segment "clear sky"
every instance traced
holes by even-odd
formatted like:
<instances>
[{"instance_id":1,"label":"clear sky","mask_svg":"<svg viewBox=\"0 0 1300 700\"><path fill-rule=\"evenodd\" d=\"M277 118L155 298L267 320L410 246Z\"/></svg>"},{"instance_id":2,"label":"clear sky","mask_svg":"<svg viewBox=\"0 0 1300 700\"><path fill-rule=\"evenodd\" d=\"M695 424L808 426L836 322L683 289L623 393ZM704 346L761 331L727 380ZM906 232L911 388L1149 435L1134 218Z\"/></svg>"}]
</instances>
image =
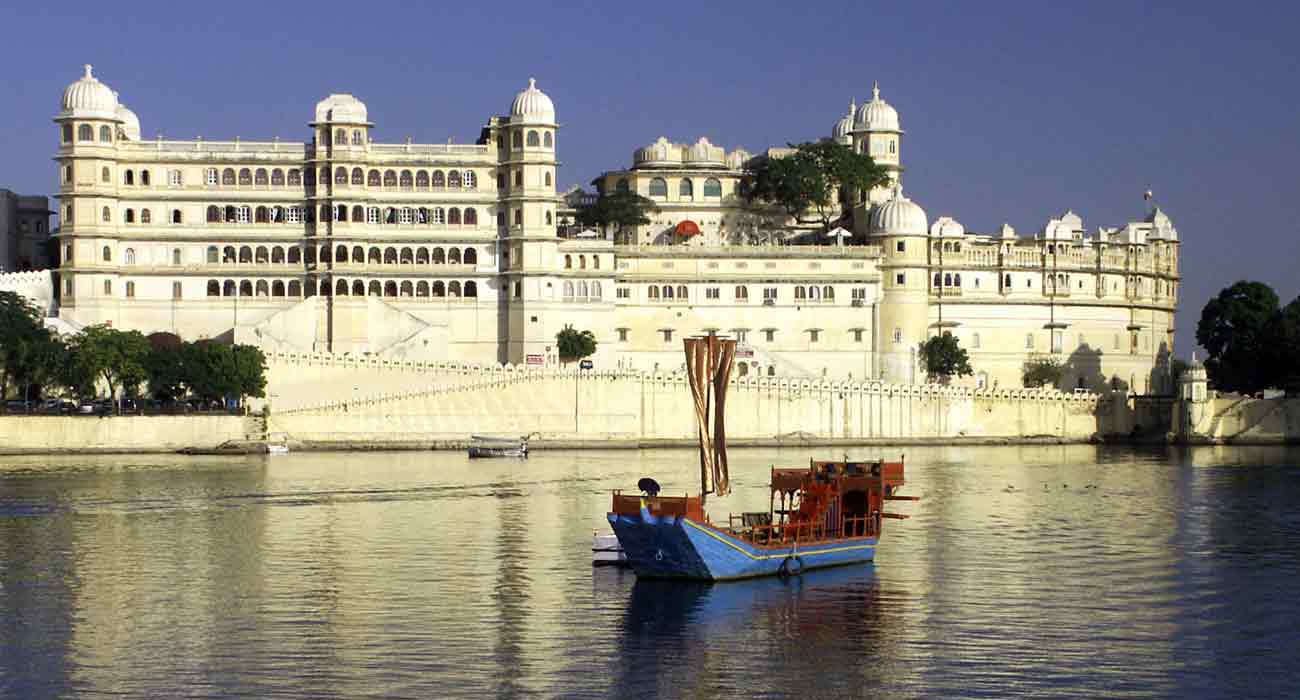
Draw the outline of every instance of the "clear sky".
<instances>
[{"instance_id":1,"label":"clear sky","mask_svg":"<svg viewBox=\"0 0 1300 700\"><path fill-rule=\"evenodd\" d=\"M490 115L507 113L514 94L532 77L554 99L561 124L559 185L586 184L602 170L629 165L632 150L661 136L751 149L824 137L854 96L861 102L875 79L902 117L905 191L933 217L950 214L980 233L1008 221L1026 236L1069 207L1080 214L1087 228L1121 225L1146 213L1141 195L1149 185L1181 233L1184 277L1177 341L1182 356L1191 349L1200 308L1212 294L1239 278L1272 284L1285 304L1300 293L1300 75L1300 3L964 2L634 2L630 3L396 2L373 0L363 3L129 3L11 2L0 15L7 36L0 44L0 185L24 193L48 193L56 188L54 115L62 92L88 62L140 117L144 138L307 139L315 102L330 92L351 92L366 102L380 141L472 142Z\"/></svg>"}]
</instances>

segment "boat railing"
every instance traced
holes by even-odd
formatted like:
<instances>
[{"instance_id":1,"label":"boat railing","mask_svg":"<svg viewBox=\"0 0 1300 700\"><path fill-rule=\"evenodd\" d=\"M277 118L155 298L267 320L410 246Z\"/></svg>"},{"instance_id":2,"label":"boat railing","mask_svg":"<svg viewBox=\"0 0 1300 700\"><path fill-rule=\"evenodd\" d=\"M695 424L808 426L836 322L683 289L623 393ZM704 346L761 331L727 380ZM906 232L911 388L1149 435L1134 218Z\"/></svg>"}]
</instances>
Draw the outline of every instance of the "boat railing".
<instances>
[{"instance_id":1,"label":"boat railing","mask_svg":"<svg viewBox=\"0 0 1300 700\"><path fill-rule=\"evenodd\" d=\"M768 516L768 513L743 513L738 516L733 514L730 520L731 532L743 539L761 545L795 543L810 543L847 537L865 537L877 535L880 530L880 518L875 515L855 517L844 517L841 522L829 526L820 519L770 523L770 517L765 521L750 517L757 515Z\"/></svg>"}]
</instances>

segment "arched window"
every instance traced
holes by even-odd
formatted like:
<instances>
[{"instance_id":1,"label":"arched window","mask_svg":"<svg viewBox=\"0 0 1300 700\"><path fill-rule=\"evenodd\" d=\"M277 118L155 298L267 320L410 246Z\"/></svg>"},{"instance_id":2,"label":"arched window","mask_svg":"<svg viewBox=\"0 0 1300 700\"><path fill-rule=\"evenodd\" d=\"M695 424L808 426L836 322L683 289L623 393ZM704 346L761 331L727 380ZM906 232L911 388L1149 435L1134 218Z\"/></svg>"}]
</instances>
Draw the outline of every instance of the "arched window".
<instances>
[{"instance_id":1,"label":"arched window","mask_svg":"<svg viewBox=\"0 0 1300 700\"><path fill-rule=\"evenodd\" d=\"M585 299L588 295L588 287L586 281L579 281L577 284L576 296Z\"/></svg>"},{"instance_id":2,"label":"arched window","mask_svg":"<svg viewBox=\"0 0 1300 700\"><path fill-rule=\"evenodd\" d=\"M461 264L461 260L460 249L453 247L448 250L447 262L451 265L457 265Z\"/></svg>"},{"instance_id":3,"label":"arched window","mask_svg":"<svg viewBox=\"0 0 1300 700\"><path fill-rule=\"evenodd\" d=\"M302 293L302 286L300 281L293 280L288 283L288 297L301 297Z\"/></svg>"},{"instance_id":4,"label":"arched window","mask_svg":"<svg viewBox=\"0 0 1300 700\"><path fill-rule=\"evenodd\" d=\"M209 297L215 297L220 296L220 283L216 280L208 280L206 287L206 295Z\"/></svg>"},{"instance_id":5,"label":"arched window","mask_svg":"<svg viewBox=\"0 0 1300 700\"><path fill-rule=\"evenodd\" d=\"M429 263L429 254L427 249L423 248L418 248L415 253L415 263L421 265L425 265Z\"/></svg>"},{"instance_id":6,"label":"arched window","mask_svg":"<svg viewBox=\"0 0 1300 700\"><path fill-rule=\"evenodd\" d=\"M655 300L659 300L659 288L653 284L648 287L648 299Z\"/></svg>"},{"instance_id":7,"label":"arched window","mask_svg":"<svg viewBox=\"0 0 1300 700\"><path fill-rule=\"evenodd\" d=\"M272 247L271 256L271 262L274 264L283 264L285 261L284 249L279 246Z\"/></svg>"},{"instance_id":8,"label":"arched window","mask_svg":"<svg viewBox=\"0 0 1300 700\"><path fill-rule=\"evenodd\" d=\"M231 264L237 262L237 250L232 246L225 246L222 250L222 264Z\"/></svg>"},{"instance_id":9,"label":"arched window","mask_svg":"<svg viewBox=\"0 0 1300 700\"><path fill-rule=\"evenodd\" d=\"M544 146L549 149L554 147L554 141L552 133L548 131L544 133Z\"/></svg>"},{"instance_id":10,"label":"arched window","mask_svg":"<svg viewBox=\"0 0 1300 700\"><path fill-rule=\"evenodd\" d=\"M442 188L446 186L446 181L444 172L440 170L435 170L432 175L431 185L435 188Z\"/></svg>"},{"instance_id":11,"label":"arched window","mask_svg":"<svg viewBox=\"0 0 1300 700\"><path fill-rule=\"evenodd\" d=\"M459 208L455 207L451 207L447 213L447 221L448 225L461 225L461 213Z\"/></svg>"},{"instance_id":12,"label":"arched window","mask_svg":"<svg viewBox=\"0 0 1300 700\"><path fill-rule=\"evenodd\" d=\"M366 292L365 283L360 280L355 280L352 285L352 290L351 295L356 296L365 296Z\"/></svg>"},{"instance_id":13,"label":"arched window","mask_svg":"<svg viewBox=\"0 0 1300 700\"><path fill-rule=\"evenodd\" d=\"M408 247L404 247L399 252L399 263L405 265L412 264L414 259L412 249Z\"/></svg>"},{"instance_id":14,"label":"arched window","mask_svg":"<svg viewBox=\"0 0 1300 700\"><path fill-rule=\"evenodd\" d=\"M544 175L544 185L547 187L551 187L553 182L552 177L550 172L546 172Z\"/></svg>"},{"instance_id":15,"label":"arched window","mask_svg":"<svg viewBox=\"0 0 1300 700\"><path fill-rule=\"evenodd\" d=\"M141 170L140 175L140 181L141 185L146 186L150 186L150 172L147 170Z\"/></svg>"},{"instance_id":16,"label":"arched window","mask_svg":"<svg viewBox=\"0 0 1300 700\"><path fill-rule=\"evenodd\" d=\"M354 223L360 223L364 222L365 216L364 208L358 205L352 206L351 217L351 221Z\"/></svg>"},{"instance_id":17,"label":"arched window","mask_svg":"<svg viewBox=\"0 0 1300 700\"><path fill-rule=\"evenodd\" d=\"M519 226L523 225L523 214L522 209L516 209L514 212L514 225Z\"/></svg>"},{"instance_id":18,"label":"arched window","mask_svg":"<svg viewBox=\"0 0 1300 700\"><path fill-rule=\"evenodd\" d=\"M383 187L396 187L398 184L397 173L393 170L388 170L384 172L383 181Z\"/></svg>"},{"instance_id":19,"label":"arched window","mask_svg":"<svg viewBox=\"0 0 1300 700\"><path fill-rule=\"evenodd\" d=\"M254 183L258 186L267 186L269 183L268 173L266 169L262 168L258 168L255 173Z\"/></svg>"},{"instance_id":20,"label":"arched window","mask_svg":"<svg viewBox=\"0 0 1300 700\"><path fill-rule=\"evenodd\" d=\"M597 255L593 255L592 258L593 265L593 269L600 270L600 257Z\"/></svg>"},{"instance_id":21,"label":"arched window","mask_svg":"<svg viewBox=\"0 0 1300 700\"><path fill-rule=\"evenodd\" d=\"M600 281L591 281L590 288L589 298L599 300L602 295Z\"/></svg>"},{"instance_id":22,"label":"arched window","mask_svg":"<svg viewBox=\"0 0 1300 700\"><path fill-rule=\"evenodd\" d=\"M171 216L171 224L179 224L183 223L183 217L181 209L173 209Z\"/></svg>"},{"instance_id":23,"label":"arched window","mask_svg":"<svg viewBox=\"0 0 1300 700\"><path fill-rule=\"evenodd\" d=\"M276 280L272 284L271 297L285 297L285 286L283 281Z\"/></svg>"},{"instance_id":24,"label":"arched window","mask_svg":"<svg viewBox=\"0 0 1300 700\"><path fill-rule=\"evenodd\" d=\"M409 281L403 281L399 287L399 297L408 298L413 296L413 284Z\"/></svg>"},{"instance_id":25,"label":"arched window","mask_svg":"<svg viewBox=\"0 0 1300 700\"><path fill-rule=\"evenodd\" d=\"M464 189L477 189L477 177L474 171L470 170L465 170L462 174L462 184Z\"/></svg>"},{"instance_id":26,"label":"arched window","mask_svg":"<svg viewBox=\"0 0 1300 700\"><path fill-rule=\"evenodd\" d=\"M523 133L520 131L515 131L512 136L512 143L513 147L518 148L523 148Z\"/></svg>"},{"instance_id":27,"label":"arched window","mask_svg":"<svg viewBox=\"0 0 1300 700\"><path fill-rule=\"evenodd\" d=\"M349 286L346 280L339 279L336 284L336 289L335 296L347 296L349 293Z\"/></svg>"},{"instance_id":28,"label":"arched window","mask_svg":"<svg viewBox=\"0 0 1300 700\"><path fill-rule=\"evenodd\" d=\"M134 185L134 171L128 169L123 172L123 183L126 185Z\"/></svg>"},{"instance_id":29,"label":"arched window","mask_svg":"<svg viewBox=\"0 0 1300 700\"><path fill-rule=\"evenodd\" d=\"M348 173L345 167L337 167L334 171L334 183L340 186L348 184Z\"/></svg>"},{"instance_id":30,"label":"arched window","mask_svg":"<svg viewBox=\"0 0 1300 700\"><path fill-rule=\"evenodd\" d=\"M239 263L243 264L252 263L253 252L251 246L242 246L239 250Z\"/></svg>"},{"instance_id":31,"label":"arched window","mask_svg":"<svg viewBox=\"0 0 1300 700\"><path fill-rule=\"evenodd\" d=\"M649 184L649 196L654 197L667 197L667 185L665 179L656 177L651 180Z\"/></svg>"},{"instance_id":32,"label":"arched window","mask_svg":"<svg viewBox=\"0 0 1300 700\"><path fill-rule=\"evenodd\" d=\"M574 296L574 285L572 281L564 281L562 289L562 297L566 300L571 300Z\"/></svg>"},{"instance_id":33,"label":"arched window","mask_svg":"<svg viewBox=\"0 0 1300 700\"><path fill-rule=\"evenodd\" d=\"M227 168L222 171L222 186L234 186L236 183L236 175L234 170L230 168Z\"/></svg>"},{"instance_id":34,"label":"arched window","mask_svg":"<svg viewBox=\"0 0 1300 700\"><path fill-rule=\"evenodd\" d=\"M219 261L219 249L215 246L209 246L206 251L206 262L209 264L217 264Z\"/></svg>"},{"instance_id":35,"label":"arched window","mask_svg":"<svg viewBox=\"0 0 1300 700\"><path fill-rule=\"evenodd\" d=\"M125 223L135 223L135 214L133 209L127 208L124 214L124 219Z\"/></svg>"},{"instance_id":36,"label":"arched window","mask_svg":"<svg viewBox=\"0 0 1300 700\"><path fill-rule=\"evenodd\" d=\"M384 284L383 296L388 297L397 297L397 284L393 281L389 281Z\"/></svg>"},{"instance_id":37,"label":"arched window","mask_svg":"<svg viewBox=\"0 0 1300 700\"><path fill-rule=\"evenodd\" d=\"M264 246L258 246L255 251L255 261L259 264L265 264L269 262L269 250Z\"/></svg>"},{"instance_id":38,"label":"arched window","mask_svg":"<svg viewBox=\"0 0 1300 700\"><path fill-rule=\"evenodd\" d=\"M432 285L431 291L433 297L446 297L445 284L441 281L435 281Z\"/></svg>"},{"instance_id":39,"label":"arched window","mask_svg":"<svg viewBox=\"0 0 1300 700\"><path fill-rule=\"evenodd\" d=\"M372 187L379 187L381 184L381 176L379 170L370 170L367 176L367 186Z\"/></svg>"},{"instance_id":40,"label":"arched window","mask_svg":"<svg viewBox=\"0 0 1300 700\"><path fill-rule=\"evenodd\" d=\"M106 183L111 182L111 170L106 166L101 169L101 182ZM210 171L214 173L216 171Z\"/></svg>"},{"instance_id":41,"label":"arched window","mask_svg":"<svg viewBox=\"0 0 1300 700\"><path fill-rule=\"evenodd\" d=\"M99 130L99 142L112 142L112 129L106 125L102 125Z\"/></svg>"},{"instance_id":42,"label":"arched window","mask_svg":"<svg viewBox=\"0 0 1300 700\"><path fill-rule=\"evenodd\" d=\"M269 223L269 210L264 206L258 206L255 210L254 221L257 223Z\"/></svg>"},{"instance_id":43,"label":"arched window","mask_svg":"<svg viewBox=\"0 0 1300 700\"><path fill-rule=\"evenodd\" d=\"M807 297L806 289L802 286L796 286L794 289L794 296L796 300L805 300Z\"/></svg>"},{"instance_id":44,"label":"arched window","mask_svg":"<svg viewBox=\"0 0 1300 700\"><path fill-rule=\"evenodd\" d=\"M564 258L564 269L572 269L573 264L572 255L566 254Z\"/></svg>"},{"instance_id":45,"label":"arched window","mask_svg":"<svg viewBox=\"0 0 1300 700\"><path fill-rule=\"evenodd\" d=\"M239 172L238 181L240 186L248 186L252 185L252 173L250 169L246 168L242 168Z\"/></svg>"},{"instance_id":46,"label":"arched window","mask_svg":"<svg viewBox=\"0 0 1300 700\"><path fill-rule=\"evenodd\" d=\"M540 147L540 140L539 133L534 130L530 130L527 135L527 147Z\"/></svg>"},{"instance_id":47,"label":"arched window","mask_svg":"<svg viewBox=\"0 0 1300 700\"><path fill-rule=\"evenodd\" d=\"M415 176L415 185L417 189L427 189L429 186L429 177L427 172L423 171L418 171Z\"/></svg>"},{"instance_id":48,"label":"arched window","mask_svg":"<svg viewBox=\"0 0 1300 700\"><path fill-rule=\"evenodd\" d=\"M626 193L630 191L629 181L625 178L622 178L617 181L615 190L620 193Z\"/></svg>"},{"instance_id":49,"label":"arched window","mask_svg":"<svg viewBox=\"0 0 1300 700\"><path fill-rule=\"evenodd\" d=\"M246 280L239 283L239 297L249 297L253 296L253 285L251 281Z\"/></svg>"},{"instance_id":50,"label":"arched window","mask_svg":"<svg viewBox=\"0 0 1300 700\"><path fill-rule=\"evenodd\" d=\"M260 297L265 297L269 296L269 286L266 280L260 280L256 282L255 292L255 296Z\"/></svg>"},{"instance_id":51,"label":"arched window","mask_svg":"<svg viewBox=\"0 0 1300 700\"><path fill-rule=\"evenodd\" d=\"M102 212L102 218L103 222L107 223L111 223L112 219L111 209L108 207L103 207Z\"/></svg>"},{"instance_id":52,"label":"arched window","mask_svg":"<svg viewBox=\"0 0 1300 700\"><path fill-rule=\"evenodd\" d=\"M143 209L141 213L141 223L147 224L151 222L151 211L148 209Z\"/></svg>"},{"instance_id":53,"label":"arched window","mask_svg":"<svg viewBox=\"0 0 1300 700\"><path fill-rule=\"evenodd\" d=\"M1012 280L1011 275L1007 274L1004 278L1004 288L1008 290L1012 288Z\"/></svg>"},{"instance_id":54,"label":"arched window","mask_svg":"<svg viewBox=\"0 0 1300 700\"><path fill-rule=\"evenodd\" d=\"M954 276L954 286L959 287L962 285L961 280L960 273L956 273Z\"/></svg>"},{"instance_id":55,"label":"arched window","mask_svg":"<svg viewBox=\"0 0 1300 700\"><path fill-rule=\"evenodd\" d=\"M127 248L124 253L124 263L127 265L134 265L136 262L136 256L135 252L133 248Z\"/></svg>"},{"instance_id":56,"label":"arched window","mask_svg":"<svg viewBox=\"0 0 1300 700\"><path fill-rule=\"evenodd\" d=\"M64 124L61 129L62 137L62 141L65 143L70 143L73 139L73 126L69 124Z\"/></svg>"},{"instance_id":57,"label":"arched window","mask_svg":"<svg viewBox=\"0 0 1300 700\"><path fill-rule=\"evenodd\" d=\"M112 258L111 249L107 246L102 247L102 260L105 262L111 262Z\"/></svg>"},{"instance_id":58,"label":"arched window","mask_svg":"<svg viewBox=\"0 0 1300 700\"><path fill-rule=\"evenodd\" d=\"M228 297L235 296L236 290L236 285L234 281L230 280L226 280L223 285L222 290L222 295Z\"/></svg>"},{"instance_id":59,"label":"arched window","mask_svg":"<svg viewBox=\"0 0 1300 700\"><path fill-rule=\"evenodd\" d=\"M553 222L552 214L549 210L545 212L545 221L546 225L551 225Z\"/></svg>"},{"instance_id":60,"label":"arched window","mask_svg":"<svg viewBox=\"0 0 1300 700\"><path fill-rule=\"evenodd\" d=\"M352 133L352 145L364 145L364 133L360 130L354 130Z\"/></svg>"},{"instance_id":61,"label":"arched window","mask_svg":"<svg viewBox=\"0 0 1300 700\"><path fill-rule=\"evenodd\" d=\"M287 184L290 186L298 186L302 185L302 179L300 171L296 169L292 169L288 171Z\"/></svg>"},{"instance_id":62,"label":"arched window","mask_svg":"<svg viewBox=\"0 0 1300 700\"><path fill-rule=\"evenodd\" d=\"M586 255L580 255L578 259L579 261L579 269L586 269Z\"/></svg>"},{"instance_id":63,"label":"arched window","mask_svg":"<svg viewBox=\"0 0 1300 700\"><path fill-rule=\"evenodd\" d=\"M435 225L442 225L446 223L445 211L440 207L435 207L432 211L432 223Z\"/></svg>"},{"instance_id":64,"label":"arched window","mask_svg":"<svg viewBox=\"0 0 1300 700\"><path fill-rule=\"evenodd\" d=\"M679 197L693 197L693 184L691 180L687 178L683 178L679 184Z\"/></svg>"},{"instance_id":65,"label":"arched window","mask_svg":"<svg viewBox=\"0 0 1300 700\"><path fill-rule=\"evenodd\" d=\"M462 185L462 179L459 171L452 170L448 172L447 188L460 188Z\"/></svg>"},{"instance_id":66,"label":"arched window","mask_svg":"<svg viewBox=\"0 0 1300 700\"><path fill-rule=\"evenodd\" d=\"M380 224L380 207L369 207L366 211L366 222L369 224Z\"/></svg>"},{"instance_id":67,"label":"arched window","mask_svg":"<svg viewBox=\"0 0 1300 700\"><path fill-rule=\"evenodd\" d=\"M463 264L470 265L477 264L477 254L475 249L466 247L463 253Z\"/></svg>"},{"instance_id":68,"label":"arched window","mask_svg":"<svg viewBox=\"0 0 1300 700\"><path fill-rule=\"evenodd\" d=\"M406 189L411 189L413 186L413 177L411 171L407 170L403 170L400 174L399 183L401 188Z\"/></svg>"},{"instance_id":69,"label":"arched window","mask_svg":"<svg viewBox=\"0 0 1300 700\"><path fill-rule=\"evenodd\" d=\"M477 284L473 281L466 281L464 285L463 296L466 298L477 298Z\"/></svg>"},{"instance_id":70,"label":"arched window","mask_svg":"<svg viewBox=\"0 0 1300 700\"><path fill-rule=\"evenodd\" d=\"M88 124L83 124L78 127L78 141L85 142L93 142L94 138L94 131L92 126Z\"/></svg>"},{"instance_id":71,"label":"arched window","mask_svg":"<svg viewBox=\"0 0 1300 700\"><path fill-rule=\"evenodd\" d=\"M703 193L703 197L722 197L722 189L720 181L715 178L707 178L704 184Z\"/></svg>"},{"instance_id":72,"label":"arched window","mask_svg":"<svg viewBox=\"0 0 1300 700\"><path fill-rule=\"evenodd\" d=\"M446 260L445 251L440 247L434 247L432 254L432 263L436 265L445 264Z\"/></svg>"},{"instance_id":73,"label":"arched window","mask_svg":"<svg viewBox=\"0 0 1300 700\"><path fill-rule=\"evenodd\" d=\"M354 246L352 249L351 262L360 264L365 262L365 249L361 246Z\"/></svg>"},{"instance_id":74,"label":"arched window","mask_svg":"<svg viewBox=\"0 0 1300 700\"><path fill-rule=\"evenodd\" d=\"M368 251L367 263L372 264L382 264L382 251L377 247L371 247Z\"/></svg>"},{"instance_id":75,"label":"arched window","mask_svg":"<svg viewBox=\"0 0 1300 700\"><path fill-rule=\"evenodd\" d=\"M674 290L673 286L669 285L663 285L662 290L662 295L664 299L674 299Z\"/></svg>"},{"instance_id":76,"label":"arched window","mask_svg":"<svg viewBox=\"0 0 1300 700\"><path fill-rule=\"evenodd\" d=\"M277 187L284 186L285 180L284 171L278 168L271 171L270 184Z\"/></svg>"},{"instance_id":77,"label":"arched window","mask_svg":"<svg viewBox=\"0 0 1300 700\"><path fill-rule=\"evenodd\" d=\"M477 216L476 209L469 207L464 210L463 223L466 225L477 225Z\"/></svg>"},{"instance_id":78,"label":"arched window","mask_svg":"<svg viewBox=\"0 0 1300 700\"><path fill-rule=\"evenodd\" d=\"M355 186L363 186L365 183L365 172L360 168L353 168L351 172L351 184Z\"/></svg>"},{"instance_id":79,"label":"arched window","mask_svg":"<svg viewBox=\"0 0 1300 700\"><path fill-rule=\"evenodd\" d=\"M341 128L335 130L334 137L334 145L344 146L348 144L347 131Z\"/></svg>"}]
</instances>

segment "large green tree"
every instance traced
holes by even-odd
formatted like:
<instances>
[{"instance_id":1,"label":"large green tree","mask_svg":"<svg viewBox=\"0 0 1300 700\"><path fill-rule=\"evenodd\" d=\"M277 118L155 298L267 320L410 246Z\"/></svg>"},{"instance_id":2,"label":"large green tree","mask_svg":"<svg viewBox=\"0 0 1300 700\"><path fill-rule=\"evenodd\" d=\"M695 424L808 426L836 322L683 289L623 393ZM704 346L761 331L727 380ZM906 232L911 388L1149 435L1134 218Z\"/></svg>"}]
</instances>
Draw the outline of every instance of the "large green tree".
<instances>
[{"instance_id":1,"label":"large green tree","mask_svg":"<svg viewBox=\"0 0 1300 700\"><path fill-rule=\"evenodd\" d=\"M950 333L944 332L923 342L918 350L921 361L930 380L946 384L955 376L968 376L973 374L967 351L961 347L958 339Z\"/></svg>"},{"instance_id":2,"label":"large green tree","mask_svg":"<svg viewBox=\"0 0 1300 700\"><path fill-rule=\"evenodd\" d=\"M1022 385L1028 388L1035 388L1059 385L1065 371L1065 364L1058 359L1048 356L1031 357L1022 364Z\"/></svg>"},{"instance_id":3,"label":"large green tree","mask_svg":"<svg viewBox=\"0 0 1300 700\"><path fill-rule=\"evenodd\" d=\"M561 361L566 363L582 359L595 353L597 343L594 334L588 330L578 331L571 326L567 326L556 335L557 345Z\"/></svg>"},{"instance_id":4,"label":"large green tree","mask_svg":"<svg viewBox=\"0 0 1300 700\"><path fill-rule=\"evenodd\" d=\"M25 298L13 292L0 292L0 399L6 396L11 384L21 393L32 371L36 346L40 344L42 334L48 334L41 321L39 311Z\"/></svg>"},{"instance_id":5,"label":"large green tree","mask_svg":"<svg viewBox=\"0 0 1300 700\"><path fill-rule=\"evenodd\" d=\"M614 227L616 243L623 244L633 243L630 229L650 223L649 214L658 212L660 207L652 200L631 191L616 191L597 197L591 204L579 208L575 214L580 225L601 228Z\"/></svg>"},{"instance_id":6,"label":"large green tree","mask_svg":"<svg viewBox=\"0 0 1300 700\"><path fill-rule=\"evenodd\" d=\"M1269 368L1269 385L1282 389L1290 396L1300 395L1300 297L1297 297L1275 315L1265 333L1264 344L1266 349L1263 363Z\"/></svg>"},{"instance_id":7,"label":"large green tree","mask_svg":"<svg viewBox=\"0 0 1300 700\"><path fill-rule=\"evenodd\" d=\"M199 341L184 345L181 354L185 383L193 394L207 401L220 401L230 397L242 402L245 397L264 397L266 384L265 371L265 358L261 350L253 346L243 345L225 345L211 341Z\"/></svg>"},{"instance_id":8,"label":"large green tree","mask_svg":"<svg viewBox=\"0 0 1300 700\"><path fill-rule=\"evenodd\" d=\"M79 395L86 396L93 395L95 383L101 381L107 386L111 397L133 396L141 383L147 380L146 361L150 348L148 340L138 331L121 331L105 325L96 325L87 327L72 337L68 345L71 382Z\"/></svg>"},{"instance_id":9,"label":"large green tree","mask_svg":"<svg viewBox=\"0 0 1300 700\"><path fill-rule=\"evenodd\" d=\"M1205 364L1211 382L1218 390L1253 393L1274 384L1271 363L1264 360L1271 354L1268 339L1270 327L1279 313L1279 301L1275 292L1266 284L1250 281L1239 281L1223 290L1204 306L1196 331L1196 340L1209 354Z\"/></svg>"},{"instance_id":10,"label":"large green tree","mask_svg":"<svg viewBox=\"0 0 1300 700\"><path fill-rule=\"evenodd\" d=\"M780 206L791 218L815 212L824 228L829 228L831 222L841 211L841 192L847 195L888 183L889 172L867 155L855 152L849 147L830 140L793 145L794 152L787 155L765 156L753 159L747 164L744 179L746 199L752 202L756 200Z\"/></svg>"},{"instance_id":11,"label":"large green tree","mask_svg":"<svg viewBox=\"0 0 1300 700\"><path fill-rule=\"evenodd\" d=\"M175 400L184 396L186 391L186 370L184 362L184 345L178 336L170 333L154 333L147 337L150 344L150 349L145 362L149 392L152 397L161 400Z\"/></svg>"}]
</instances>

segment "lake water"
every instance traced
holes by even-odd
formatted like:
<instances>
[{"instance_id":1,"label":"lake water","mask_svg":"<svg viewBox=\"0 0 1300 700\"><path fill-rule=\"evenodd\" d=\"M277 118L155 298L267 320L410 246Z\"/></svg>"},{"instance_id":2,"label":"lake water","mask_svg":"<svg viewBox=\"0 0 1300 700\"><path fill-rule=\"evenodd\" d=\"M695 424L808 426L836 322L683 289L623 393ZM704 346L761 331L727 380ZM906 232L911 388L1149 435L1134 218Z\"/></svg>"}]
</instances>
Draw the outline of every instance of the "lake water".
<instances>
[{"instance_id":1,"label":"lake water","mask_svg":"<svg viewBox=\"0 0 1300 700\"><path fill-rule=\"evenodd\" d=\"M907 492L925 500L892 506L914 518L888 522L875 564L814 572L799 579L696 585L637 581L630 572L590 567L592 531L604 530L610 491L652 474L673 494L694 489L695 454L687 451L536 452L528 461L470 461L456 453L295 454L281 457L0 457L0 697L407 698L462 697L1298 697L1300 685L1300 451L1277 448L1132 449L1075 447L907 448ZM732 497L710 501L711 515L766 508L768 466L840 456L826 450L735 450ZM850 457L897 456L898 450L850 450Z\"/></svg>"}]
</instances>

